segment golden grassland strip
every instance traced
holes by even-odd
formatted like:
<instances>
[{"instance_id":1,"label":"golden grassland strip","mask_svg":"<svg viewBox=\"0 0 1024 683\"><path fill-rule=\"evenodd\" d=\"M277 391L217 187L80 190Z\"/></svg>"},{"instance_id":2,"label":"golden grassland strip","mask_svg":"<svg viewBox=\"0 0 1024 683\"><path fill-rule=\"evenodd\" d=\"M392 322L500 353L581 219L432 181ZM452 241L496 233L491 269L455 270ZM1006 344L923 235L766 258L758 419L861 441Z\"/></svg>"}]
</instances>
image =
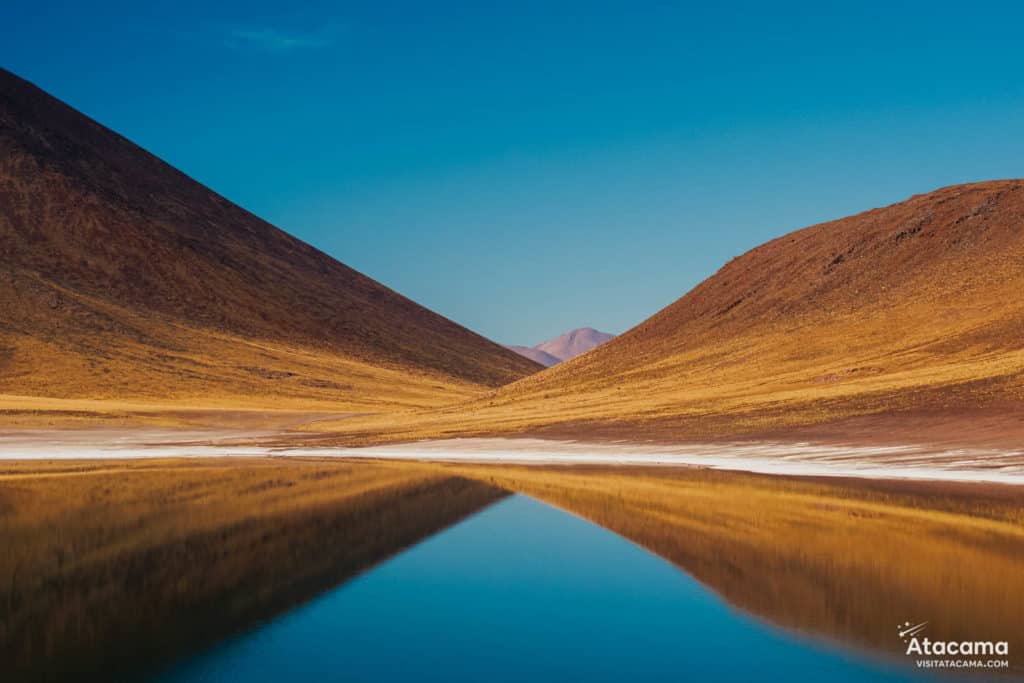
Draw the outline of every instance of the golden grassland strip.
<instances>
[{"instance_id":1,"label":"golden grassland strip","mask_svg":"<svg viewBox=\"0 0 1024 683\"><path fill-rule=\"evenodd\" d=\"M1024 610L1024 495L1018 487L910 482L809 480L713 471L652 468L457 466L447 470L540 499L613 531L678 565L738 608L768 622L809 635L826 637L884 656L903 657L895 626L907 620L928 621L931 638L955 640L1019 640ZM1016 652L1011 662L1018 672L1024 661Z\"/></svg>"},{"instance_id":2,"label":"golden grassland strip","mask_svg":"<svg viewBox=\"0 0 1024 683\"><path fill-rule=\"evenodd\" d=\"M46 360L46 369L36 364L18 368L18 391L0 385L0 425L29 427L104 424L189 425L188 407L201 406L212 412L279 410L344 413L345 418L312 421L302 429L315 433L307 438L354 444L459 436L536 433L574 426L581 437L595 431L635 438L696 439L823 423L879 413L948 409L952 415L978 406L1019 405L1024 397L1024 350L997 346L973 338L998 322L979 304L969 318L936 325L932 308L860 312L836 327L826 319L801 323L800 328L772 325L705 344L685 344L631 367L634 355L625 352L601 370L577 359L495 390L399 368L381 368L319 352L238 340L201 358L176 355L112 360L121 383L118 394L98 390L110 382L84 359L54 375L54 364L73 362L57 348L14 357ZM993 302L1013 296L1003 291Z\"/></svg>"},{"instance_id":3,"label":"golden grassland strip","mask_svg":"<svg viewBox=\"0 0 1024 683\"><path fill-rule=\"evenodd\" d=\"M537 434L561 428L581 439L596 433L636 440L649 437L671 440L708 438L827 423L858 416L945 409L953 416L962 411L1007 404L1018 406L1024 397L1024 351L1017 349L991 352L984 347L966 344L954 353L944 350L942 333L923 323L917 327L908 319L897 325L888 317L856 319L857 325L834 330L827 326L796 335L791 330L759 329L758 333L669 354L622 373L598 372L579 359L529 377L484 396L450 405L310 424L302 430L323 433L325 442L360 444L447 437ZM870 344L862 348L849 338L866 339L890 330L887 324L902 333L898 348L883 354Z\"/></svg>"},{"instance_id":4,"label":"golden grassland strip","mask_svg":"<svg viewBox=\"0 0 1024 683\"><path fill-rule=\"evenodd\" d=\"M163 412L166 407L244 408L332 412L386 411L435 406L484 394L489 384L459 378L454 364L434 369L396 359L369 358L309 341L290 341L240 334L126 306L68 289L58 294L68 306L42 308L24 291L12 291L0 281L0 299L13 319L23 320L23 331L0 330L0 424L50 420L106 421L115 419L130 422L174 418L175 412ZM117 322L112 329L90 325L85 309ZM508 373L509 380L529 370L530 363L514 355L508 361L522 371ZM39 282L45 290L56 286L51 283Z\"/></svg>"},{"instance_id":5,"label":"golden grassland strip","mask_svg":"<svg viewBox=\"0 0 1024 683\"><path fill-rule=\"evenodd\" d=\"M485 387L400 368L379 367L326 356L319 365L298 373L292 365L277 366L262 353L251 358L231 356L209 360L209 376L195 377L185 381L169 369L166 376L148 366L139 367L128 362L115 370L120 383L118 392L100 390L107 383L106 376L80 377L85 370L71 368L57 374L74 382L68 387L55 379L36 381L46 374L38 365L28 365L20 370L17 384L0 382L0 426L7 428L52 428L103 425L142 425L187 426L196 424L262 426L280 426L314 414L387 413L415 408L438 407L485 394ZM51 366L66 360L56 348L45 361Z\"/></svg>"},{"instance_id":6,"label":"golden grassland strip","mask_svg":"<svg viewBox=\"0 0 1024 683\"><path fill-rule=\"evenodd\" d=\"M139 426L247 430L281 429L327 418L341 419L349 415L343 402L328 403L311 401L297 406L285 400L268 407L258 402L253 406L242 401L222 400L210 396L179 401L157 401L101 399L68 399L18 394L0 394L0 429L15 431L42 429L141 427Z\"/></svg>"},{"instance_id":7,"label":"golden grassland strip","mask_svg":"<svg viewBox=\"0 0 1024 683\"><path fill-rule=\"evenodd\" d=\"M207 461L9 463L17 479L0 479L0 644L0 670L12 679L57 680L90 671L112 676L147 669L244 628L308 598L453 523L505 495L494 487L434 469L399 464L293 461L265 459L222 459Z\"/></svg>"}]
</instances>

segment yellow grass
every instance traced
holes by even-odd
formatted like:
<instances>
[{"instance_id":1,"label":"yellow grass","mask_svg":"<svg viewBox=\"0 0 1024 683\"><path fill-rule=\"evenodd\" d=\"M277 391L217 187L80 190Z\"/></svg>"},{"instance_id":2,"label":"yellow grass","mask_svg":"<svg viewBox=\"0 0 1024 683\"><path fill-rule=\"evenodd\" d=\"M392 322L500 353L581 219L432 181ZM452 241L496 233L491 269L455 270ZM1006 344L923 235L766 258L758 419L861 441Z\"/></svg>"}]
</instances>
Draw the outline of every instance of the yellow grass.
<instances>
[{"instance_id":1,"label":"yellow grass","mask_svg":"<svg viewBox=\"0 0 1024 683\"><path fill-rule=\"evenodd\" d=\"M80 423L91 424L181 423L180 412L192 410L223 411L283 411L324 414L383 413L412 408L434 407L484 394L487 388L438 373L363 361L330 351L250 339L182 325L171 325L154 317L145 321L148 339L145 345L128 336L95 336L90 345L79 349L70 339L48 341L25 337L0 338L0 350L8 354L0 360L3 378L0 384L0 424L7 426L54 426ZM164 348L156 350L151 338L159 339ZM92 345L104 345L103 353L97 354Z\"/></svg>"},{"instance_id":2,"label":"yellow grass","mask_svg":"<svg viewBox=\"0 0 1024 683\"><path fill-rule=\"evenodd\" d=\"M811 330L797 335L764 331L764 338L741 337L731 341L674 354L628 373L574 378L570 368L555 378L545 371L480 398L437 408L314 423L301 428L306 431L335 434L337 442L360 443L479 435L541 434L562 429L576 438L604 434L628 438L704 438L832 421L853 416L929 409L968 410L1000 402L1024 400L1024 349L990 354L974 348L953 356L920 350L943 341L943 332L901 316L901 321L866 319L855 327L870 338L872 329L898 329L903 338L900 349L880 356L877 349L852 337L850 330Z\"/></svg>"},{"instance_id":3,"label":"yellow grass","mask_svg":"<svg viewBox=\"0 0 1024 683\"><path fill-rule=\"evenodd\" d=\"M483 397L450 406L314 424L310 430L336 433L336 441L361 442L518 433L680 440L769 431L871 415L936 411L952 416L981 408L1017 411L1024 405L1024 267L1024 243L1018 220L1024 208L1024 182L997 181L943 189L902 203L787 234L730 261L691 292L621 336L580 357L502 387Z\"/></svg>"},{"instance_id":4,"label":"yellow grass","mask_svg":"<svg viewBox=\"0 0 1024 683\"><path fill-rule=\"evenodd\" d=\"M332 353L177 327L172 341L181 348L203 348L203 353L183 351L154 354L151 349L122 338L108 341L118 351L98 362L87 354L68 353L67 349L33 340L20 340L8 347L14 350L6 370L17 378L0 383L0 425L7 427L60 427L84 425L129 425L142 424L230 426L240 415L244 426L258 427L291 425L326 416L356 413L384 414L414 407L434 407L484 394L485 387L436 374L363 362Z\"/></svg>"}]
</instances>

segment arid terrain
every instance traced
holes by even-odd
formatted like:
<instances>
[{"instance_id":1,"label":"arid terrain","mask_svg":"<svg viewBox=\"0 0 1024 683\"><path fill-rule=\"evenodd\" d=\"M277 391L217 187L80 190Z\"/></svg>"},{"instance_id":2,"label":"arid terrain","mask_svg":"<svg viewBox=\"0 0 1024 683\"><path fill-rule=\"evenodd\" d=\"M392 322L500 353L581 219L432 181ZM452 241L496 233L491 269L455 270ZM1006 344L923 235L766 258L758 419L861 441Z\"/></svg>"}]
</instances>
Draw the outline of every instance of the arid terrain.
<instances>
[{"instance_id":1,"label":"arid terrain","mask_svg":"<svg viewBox=\"0 0 1024 683\"><path fill-rule=\"evenodd\" d=\"M802 438L899 442L921 437L960 443L1019 444L1024 435L1024 210L1024 181L1008 180L949 187L887 207L787 234L734 259L682 298L629 331L583 356L504 386L479 399L382 420L369 416L317 423L311 429L332 434L323 441L356 443L456 436L516 434L597 440L696 441L725 438Z\"/></svg>"},{"instance_id":2,"label":"arid terrain","mask_svg":"<svg viewBox=\"0 0 1024 683\"><path fill-rule=\"evenodd\" d=\"M298 446L351 445L459 436L524 436L597 441L692 442L727 439L940 444L1012 449L1024 436L1024 181L1005 180L950 187L865 213L792 232L737 257L682 298L622 335L548 370L418 305L246 212L119 136L8 72L0 72L0 305L0 422L11 429L150 424L198 427L249 424L255 434L293 430L285 439ZM572 355L598 339L586 329L537 348L555 357Z\"/></svg>"},{"instance_id":3,"label":"arid terrain","mask_svg":"<svg viewBox=\"0 0 1024 683\"><path fill-rule=\"evenodd\" d=\"M433 406L466 399L540 369L535 364L422 307L245 211L113 132L10 73L0 69L0 360L0 418L7 424L47 424L89 421L173 421L179 409L249 409L339 413Z\"/></svg>"},{"instance_id":4,"label":"arid terrain","mask_svg":"<svg viewBox=\"0 0 1024 683\"><path fill-rule=\"evenodd\" d=\"M84 681L458 683L631 683L635 681L1024 682L1024 138L1013 128L1024 102L1019 9L915 6L776 7L725 3L402 3L63 3L14 2L0 12L0 468L0 683Z\"/></svg>"}]
</instances>

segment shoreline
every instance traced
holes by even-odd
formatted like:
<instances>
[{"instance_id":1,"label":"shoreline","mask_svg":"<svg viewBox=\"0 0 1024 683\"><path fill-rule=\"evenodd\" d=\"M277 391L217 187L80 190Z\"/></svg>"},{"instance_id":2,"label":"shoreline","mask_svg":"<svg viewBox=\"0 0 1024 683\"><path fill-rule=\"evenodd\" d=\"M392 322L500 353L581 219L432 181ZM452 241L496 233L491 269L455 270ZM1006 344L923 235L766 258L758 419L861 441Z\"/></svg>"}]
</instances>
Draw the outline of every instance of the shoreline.
<instances>
[{"instance_id":1,"label":"shoreline","mask_svg":"<svg viewBox=\"0 0 1024 683\"><path fill-rule=\"evenodd\" d=\"M821 442L768 440L661 445L621 441L594 442L531 438L462 438L365 447L295 447L262 445L259 441L271 433L239 429L89 429L73 430L0 430L0 461L37 460L108 460L145 458L304 457L437 462L442 463L581 466L586 465L675 467L693 467L781 476L820 477L990 483L1024 485L1024 449L946 448L918 444L864 445Z\"/></svg>"},{"instance_id":2,"label":"shoreline","mask_svg":"<svg viewBox=\"0 0 1024 683\"><path fill-rule=\"evenodd\" d=\"M708 443L668 446L627 443L598 443L520 438L470 438L359 448L289 449L272 454L291 456L318 456L459 463L523 465L579 465L691 467L783 476L897 479L1024 485L1024 450L1004 451L985 449L936 450L916 445L872 446L849 446L792 442L754 442Z\"/></svg>"}]
</instances>

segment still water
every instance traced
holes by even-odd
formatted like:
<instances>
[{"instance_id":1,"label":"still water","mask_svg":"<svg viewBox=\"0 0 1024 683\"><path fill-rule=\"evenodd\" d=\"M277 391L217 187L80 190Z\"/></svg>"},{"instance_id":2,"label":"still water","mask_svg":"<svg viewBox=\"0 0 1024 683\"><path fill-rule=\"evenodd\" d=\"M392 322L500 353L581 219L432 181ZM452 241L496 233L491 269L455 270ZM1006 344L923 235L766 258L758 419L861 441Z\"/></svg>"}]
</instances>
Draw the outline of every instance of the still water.
<instances>
[{"instance_id":1,"label":"still water","mask_svg":"<svg viewBox=\"0 0 1024 683\"><path fill-rule=\"evenodd\" d=\"M524 496L513 496L434 536L355 579L263 625L175 665L156 678L163 683L202 681L545 681L751 681L758 680L871 681L922 680L840 648L775 630L729 607L727 603L679 569L605 529Z\"/></svg>"}]
</instances>

